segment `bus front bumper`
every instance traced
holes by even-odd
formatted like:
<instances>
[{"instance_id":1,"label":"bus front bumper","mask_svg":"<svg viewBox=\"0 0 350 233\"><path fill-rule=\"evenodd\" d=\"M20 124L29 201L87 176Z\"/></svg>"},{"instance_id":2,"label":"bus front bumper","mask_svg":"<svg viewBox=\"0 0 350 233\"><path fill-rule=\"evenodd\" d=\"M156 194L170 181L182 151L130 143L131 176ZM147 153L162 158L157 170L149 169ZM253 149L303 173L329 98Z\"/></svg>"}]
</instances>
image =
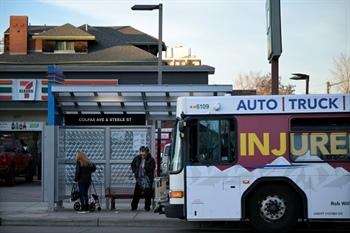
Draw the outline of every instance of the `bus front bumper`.
<instances>
[{"instance_id":1,"label":"bus front bumper","mask_svg":"<svg viewBox=\"0 0 350 233\"><path fill-rule=\"evenodd\" d=\"M184 219L183 206L183 204L168 204L164 206L165 212L165 216L168 218L177 218Z\"/></svg>"}]
</instances>

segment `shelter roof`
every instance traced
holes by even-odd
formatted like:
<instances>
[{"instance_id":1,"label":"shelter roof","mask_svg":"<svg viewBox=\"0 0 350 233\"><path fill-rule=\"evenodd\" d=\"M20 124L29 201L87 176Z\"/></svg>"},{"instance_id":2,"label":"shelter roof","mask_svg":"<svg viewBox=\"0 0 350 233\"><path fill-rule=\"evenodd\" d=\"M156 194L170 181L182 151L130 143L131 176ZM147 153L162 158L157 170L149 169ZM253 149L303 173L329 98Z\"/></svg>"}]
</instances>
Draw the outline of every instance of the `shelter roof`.
<instances>
[{"instance_id":1,"label":"shelter roof","mask_svg":"<svg viewBox=\"0 0 350 233\"><path fill-rule=\"evenodd\" d=\"M176 102L178 97L183 96L221 96L232 92L232 85L118 85L114 86L110 85L52 85L52 92L55 97L56 104L63 114L146 114L146 120L174 120L176 116Z\"/></svg>"}]
</instances>

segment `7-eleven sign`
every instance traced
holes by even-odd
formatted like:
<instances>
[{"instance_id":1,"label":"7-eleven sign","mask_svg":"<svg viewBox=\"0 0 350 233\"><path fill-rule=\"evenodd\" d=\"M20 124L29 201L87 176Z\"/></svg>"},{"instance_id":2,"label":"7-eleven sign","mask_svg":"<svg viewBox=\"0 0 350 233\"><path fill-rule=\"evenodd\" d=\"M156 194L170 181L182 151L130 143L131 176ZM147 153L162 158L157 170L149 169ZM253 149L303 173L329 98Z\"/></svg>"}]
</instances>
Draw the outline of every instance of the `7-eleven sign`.
<instances>
[{"instance_id":1,"label":"7-eleven sign","mask_svg":"<svg viewBox=\"0 0 350 233\"><path fill-rule=\"evenodd\" d=\"M34 100L35 98L36 84L36 80L34 79L32 80L17 80L18 99L19 100Z\"/></svg>"}]
</instances>

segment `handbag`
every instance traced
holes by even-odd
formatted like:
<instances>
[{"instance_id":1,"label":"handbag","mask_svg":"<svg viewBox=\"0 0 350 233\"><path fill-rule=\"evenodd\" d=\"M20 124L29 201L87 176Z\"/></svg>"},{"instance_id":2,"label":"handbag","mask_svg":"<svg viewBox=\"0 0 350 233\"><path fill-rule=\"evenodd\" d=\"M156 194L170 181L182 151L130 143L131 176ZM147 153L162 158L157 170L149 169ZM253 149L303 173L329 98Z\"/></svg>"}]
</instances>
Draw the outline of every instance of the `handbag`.
<instances>
[{"instance_id":1,"label":"handbag","mask_svg":"<svg viewBox=\"0 0 350 233\"><path fill-rule=\"evenodd\" d=\"M75 183L72 185L71 194L71 201L76 201L80 197L77 183Z\"/></svg>"},{"instance_id":2,"label":"handbag","mask_svg":"<svg viewBox=\"0 0 350 233\"><path fill-rule=\"evenodd\" d=\"M143 176L140 177L140 179L139 177L137 181L141 190L142 191L146 191L151 189L151 184L149 178L145 175Z\"/></svg>"}]
</instances>

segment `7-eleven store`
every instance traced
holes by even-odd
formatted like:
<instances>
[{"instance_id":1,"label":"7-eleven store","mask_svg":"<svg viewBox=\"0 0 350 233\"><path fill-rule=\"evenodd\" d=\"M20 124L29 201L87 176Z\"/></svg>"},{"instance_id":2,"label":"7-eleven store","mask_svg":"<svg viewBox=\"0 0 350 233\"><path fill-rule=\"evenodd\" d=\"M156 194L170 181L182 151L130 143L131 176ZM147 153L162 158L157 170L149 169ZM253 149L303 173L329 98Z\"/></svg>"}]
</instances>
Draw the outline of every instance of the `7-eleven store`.
<instances>
[{"instance_id":1,"label":"7-eleven store","mask_svg":"<svg viewBox=\"0 0 350 233\"><path fill-rule=\"evenodd\" d=\"M48 79L0 79L0 137L13 137L18 140L22 140L29 146L29 152L34 156L36 170L34 178L41 179L42 144L43 138L42 139L43 126L47 124L48 120L48 106L47 102L48 98ZM65 80L63 84L70 85L88 84L97 85L117 85L117 80Z\"/></svg>"}]
</instances>

